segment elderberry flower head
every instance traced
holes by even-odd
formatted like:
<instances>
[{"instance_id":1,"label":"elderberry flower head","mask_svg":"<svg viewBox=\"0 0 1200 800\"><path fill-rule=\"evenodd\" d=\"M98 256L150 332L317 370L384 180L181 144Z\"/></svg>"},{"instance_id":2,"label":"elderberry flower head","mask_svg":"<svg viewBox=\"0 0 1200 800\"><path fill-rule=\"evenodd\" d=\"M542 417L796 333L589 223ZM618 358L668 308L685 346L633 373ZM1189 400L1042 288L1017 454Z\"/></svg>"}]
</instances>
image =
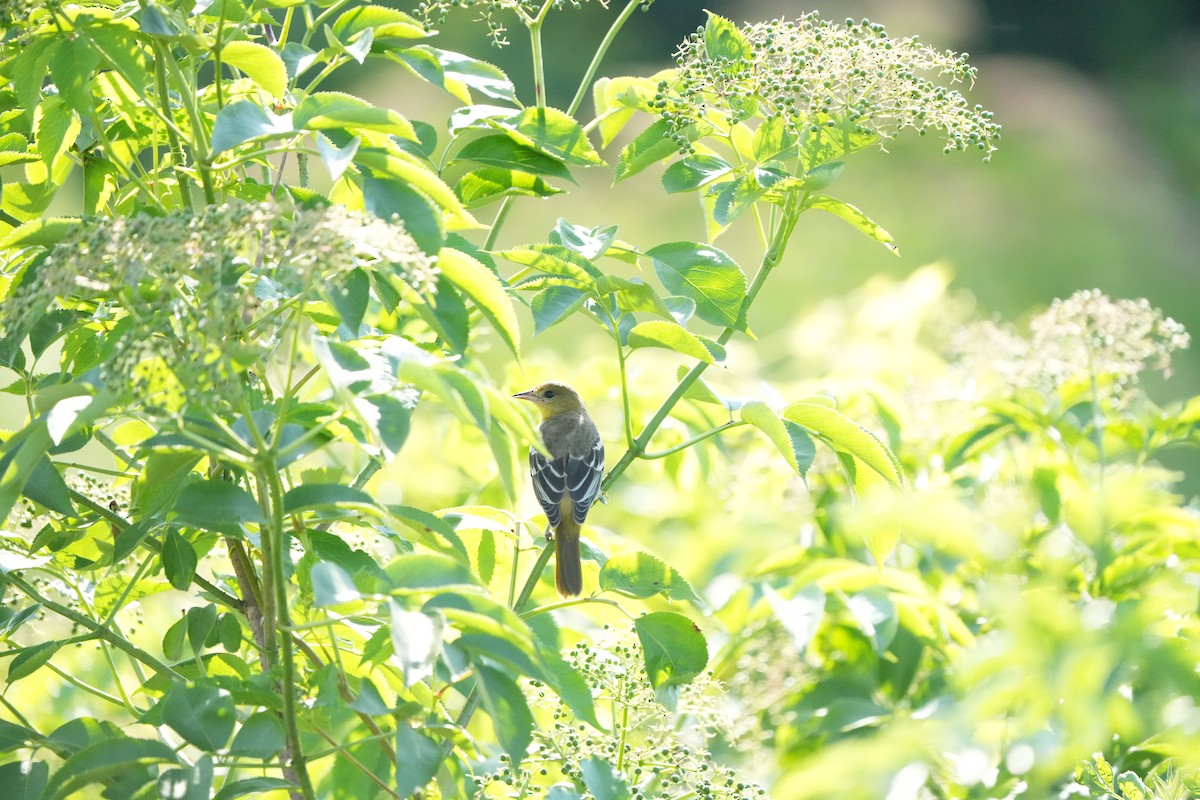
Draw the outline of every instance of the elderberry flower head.
<instances>
[{"instance_id":1,"label":"elderberry flower head","mask_svg":"<svg viewBox=\"0 0 1200 800\"><path fill-rule=\"evenodd\" d=\"M738 27L713 15L708 25L685 40L678 50L676 82L661 87L657 105L681 146L685 146L690 126L725 128L750 119L781 120L788 133L802 145L801 153L822 151L820 140L840 140L840 153L878 141L882 144L905 128L942 132L946 152L978 148L987 160L1001 134L991 112L968 102L955 85L974 82L975 69L968 64L967 55L937 50L913 38L890 38L883 26L865 20L834 24L812 12L795 21L781 19Z\"/></svg>"},{"instance_id":2,"label":"elderberry flower head","mask_svg":"<svg viewBox=\"0 0 1200 800\"><path fill-rule=\"evenodd\" d=\"M1022 335L1011 327L986 321L965 328L951 345L959 361L976 373L987 374L1014 389L1028 388L1043 392L1052 391L1068 383L1103 378L1102 389L1119 403L1144 371L1153 370L1169 374L1172 352L1188 348L1190 339L1182 325L1151 306L1146 299L1112 299L1098 290L1085 290L1054 301L1048 309L1031 320L1028 335Z\"/></svg>"},{"instance_id":3,"label":"elderberry flower head","mask_svg":"<svg viewBox=\"0 0 1200 800\"><path fill-rule=\"evenodd\" d=\"M258 370L278 345L277 329L286 317L274 311L299 297L317 299L358 268L370 269L385 280L401 281L419 291L429 291L436 279L436 269L401 225L337 205L285 213L275 204L237 202L198 211L92 220L80 224L21 273L0 308L0 334L20 341L54 305L90 320L63 349L77 367L99 366L101 380L111 388L130 387L159 407L179 408L188 400L207 405L249 370Z\"/></svg>"}]
</instances>

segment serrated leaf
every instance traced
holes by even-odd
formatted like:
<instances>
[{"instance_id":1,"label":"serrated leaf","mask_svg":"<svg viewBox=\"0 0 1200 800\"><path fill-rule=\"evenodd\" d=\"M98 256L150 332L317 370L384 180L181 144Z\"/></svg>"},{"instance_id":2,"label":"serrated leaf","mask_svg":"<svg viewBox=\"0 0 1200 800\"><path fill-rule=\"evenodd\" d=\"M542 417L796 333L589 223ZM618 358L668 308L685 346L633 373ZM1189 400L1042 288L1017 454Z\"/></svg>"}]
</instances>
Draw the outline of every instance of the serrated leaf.
<instances>
[{"instance_id":1,"label":"serrated leaf","mask_svg":"<svg viewBox=\"0 0 1200 800\"><path fill-rule=\"evenodd\" d=\"M378 131L403 137L414 141L418 140L415 130L406 118L394 110L378 107L356 96L340 92L318 92L304 97L292 113L292 122L295 128L302 130L347 129L361 129Z\"/></svg>"},{"instance_id":2,"label":"serrated leaf","mask_svg":"<svg viewBox=\"0 0 1200 800\"><path fill-rule=\"evenodd\" d=\"M654 612L635 619L634 627L642 647L648 677L660 701L666 700L669 708L674 695L671 690L687 684L704 671L708 662L708 650L705 638L697 626L685 616L671 612Z\"/></svg>"},{"instance_id":3,"label":"serrated leaf","mask_svg":"<svg viewBox=\"0 0 1200 800\"><path fill-rule=\"evenodd\" d=\"M800 425L810 432L819 436L836 449L852 456L867 465L891 484L904 487L903 469L895 455L878 437L857 423L825 405L802 402L792 404L784 408L780 416Z\"/></svg>"},{"instance_id":4,"label":"serrated leaf","mask_svg":"<svg viewBox=\"0 0 1200 800\"><path fill-rule=\"evenodd\" d=\"M141 769L149 783L153 775L144 768L153 764L178 764L177 757L171 749L159 741L135 739L122 736L91 743L81 748L70 756L53 775L42 795L40 800L62 800L75 794L88 785L106 781Z\"/></svg>"},{"instance_id":5,"label":"serrated leaf","mask_svg":"<svg viewBox=\"0 0 1200 800\"><path fill-rule=\"evenodd\" d=\"M815 447L811 439L799 425L781 418L762 401L752 401L742 405L740 412L742 420L749 423L764 433L787 460L790 467L802 476L806 475L815 458Z\"/></svg>"},{"instance_id":6,"label":"serrated leaf","mask_svg":"<svg viewBox=\"0 0 1200 800\"><path fill-rule=\"evenodd\" d=\"M708 19L704 31L705 54L709 60L720 60L738 63L746 61L752 57L753 51L745 37L734 23L721 16L708 12Z\"/></svg>"},{"instance_id":7,"label":"serrated leaf","mask_svg":"<svg viewBox=\"0 0 1200 800\"><path fill-rule=\"evenodd\" d=\"M652 258L656 273L669 293L687 297L696 302L696 313L701 319L716 325L744 329L745 323L740 316L747 289L745 276L740 267L725 253L711 246L689 242L674 242L653 247L645 253Z\"/></svg>"},{"instance_id":8,"label":"serrated leaf","mask_svg":"<svg viewBox=\"0 0 1200 800\"><path fill-rule=\"evenodd\" d=\"M530 305L535 327L534 336L538 335L569 316L583 306L588 295L584 290L567 286L552 286L541 290L533 297Z\"/></svg>"},{"instance_id":9,"label":"serrated leaf","mask_svg":"<svg viewBox=\"0 0 1200 800\"><path fill-rule=\"evenodd\" d=\"M728 162L716 156L700 154L681 159L671 164L663 173L662 182L664 188L669 194L696 190L729 173L734 168Z\"/></svg>"},{"instance_id":10,"label":"serrated leaf","mask_svg":"<svg viewBox=\"0 0 1200 800\"><path fill-rule=\"evenodd\" d=\"M595 800L626 800L631 796L631 791L625 776L607 761L597 756L590 756L580 761L580 769L587 789Z\"/></svg>"},{"instance_id":11,"label":"serrated leaf","mask_svg":"<svg viewBox=\"0 0 1200 800\"><path fill-rule=\"evenodd\" d=\"M231 483L217 480L195 480L184 487L174 505L175 521L180 524L236 535L240 534L240 526L244 524L262 524L265 520L256 499L247 491Z\"/></svg>"},{"instance_id":12,"label":"serrated leaf","mask_svg":"<svg viewBox=\"0 0 1200 800\"><path fill-rule=\"evenodd\" d=\"M872 239L882 244L889 250L899 255L898 249L894 244L894 239L891 234L868 217L855 206L825 195L817 195L809 198L805 207L824 210L841 218Z\"/></svg>"},{"instance_id":13,"label":"serrated leaf","mask_svg":"<svg viewBox=\"0 0 1200 800\"><path fill-rule=\"evenodd\" d=\"M517 142L561 161L568 165L591 166L604 164L602 160L591 144L582 126L572 117L555 108L534 106L525 109L512 117L487 120L492 125L502 129Z\"/></svg>"},{"instance_id":14,"label":"serrated leaf","mask_svg":"<svg viewBox=\"0 0 1200 800\"><path fill-rule=\"evenodd\" d=\"M652 347L668 349L710 364L723 362L725 358L725 348L716 342L699 337L674 322L654 320L637 324L627 333L626 342L630 348Z\"/></svg>"},{"instance_id":15,"label":"serrated leaf","mask_svg":"<svg viewBox=\"0 0 1200 800\"><path fill-rule=\"evenodd\" d=\"M292 514L307 510L331 510L339 508L357 509L370 512L377 511L379 507L371 496L362 490L343 485L326 483L306 483L289 490L283 497L284 514Z\"/></svg>"},{"instance_id":16,"label":"serrated leaf","mask_svg":"<svg viewBox=\"0 0 1200 800\"><path fill-rule=\"evenodd\" d=\"M48 641L23 649L12 658L8 665L7 683L11 684L36 672L56 654L61 645L56 641Z\"/></svg>"},{"instance_id":17,"label":"serrated leaf","mask_svg":"<svg viewBox=\"0 0 1200 800\"><path fill-rule=\"evenodd\" d=\"M267 760L275 757L282 751L286 744L284 731L276 713L268 711L260 711L249 716L241 725L230 746L229 754L246 758Z\"/></svg>"},{"instance_id":18,"label":"serrated leaf","mask_svg":"<svg viewBox=\"0 0 1200 800\"><path fill-rule=\"evenodd\" d=\"M600 570L599 583L601 591L614 591L637 598L647 598L659 594L665 594L672 599L699 603L700 599L689 584L675 569L653 555L638 551L627 551L611 556Z\"/></svg>"},{"instance_id":19,"label":"serrated leaf","mask_svg":"<svg viewBox=\"0 0 1200 800\"><path fill-rule=\"evenodd\" d=\"M198 557L191 543L184 539L175 528L171 526L164 535L160 557L164 572L170 584L181 591L188 589L192 582L198 563Z\"/></svg>"},{"instance_id":20,"label":"serrated leaf","mask_svg":"<svg viewBox=\"0 0 1200 800\"><path fill-rule=\"evenodd\" d=\"M476 208L509 196L549 197L564 192L537 176L527 173L496 167L483 167L464 174L455 185L454 191L468 209Z\"/></svg>"},{"instance_id":21,"label":"serrated leaf","mask_svg":"<svg viewBox=\"0 0 1200 800\"><path fill-rule=\"evenodd\" d=\"M291 114L277 115L248 100L239 100L227 105L220 110L213 125L211 141L211 153L216 155L253 140L277 138L289 135L294 132Z\"/></svg>"},{"instance_id":22,"label":"serrated leaf","mask_svg":"<svg viewBox=\"0 0 1200 800\"><path fill-rule=\"evenodd\" d=\"M670 124L663 120L657 120L630 142L620 153L615 170L614 182L620 182L642 171L652 165L679 153L680 145L672 138Z\"/></svg>"},{"instance_id":23,"label":"serrated leaf","mask_svg":"<svg viewBox=\"0 0 1200 800\"><path fill-rule=\"evenodd\" d=\"M214 752L224 747L232 735L236 720L235 705L229 692L210 684L175 685L161 702L162 720L186 741L205 751Z\"/></svg>"},{"instance_id":24,"label":"serrated leaf","mask_svg":"<svg viewBox=\"0 0 1200 800\"><path fill-rule=\"evenodd\" d=\"M509 756L513 764L519 764L525 756L532 739L533 717L523 693L515 681L505 673L487 666L477 665L477 683L483 700L483 704L493 722L493 728L501 746Z\"/></svg>"},{"instance_id":25,"label":"serrated leaf","mask_svg":"<svg viewBox=\"0 0 1200 800\"><path fill-rule=\"evenodd\" d=\"M397 217L402 223L424 254L434 256L440 251L447 239L441 211L434 199L405 180L397 180L387 177L364 175L362 181L364 207L374 215L386 220ZM455 196L455 204L460 203Z\"/></svg>"},{"instance_id":26,"label":"serrated leaf","mask_svg":"<svg viewBox=\"0 0 1200 800\"><path fill-rule=\"evenodd\" d=\"M536 174L543 174L568 180L573 179L563 162L524 145L519 144L506 135L496 134L475 139L463 146L457 153L453 163L472 162L487 166L509 169Z\"/></svg>"},{"instance_id":27,"label":"serrated leaf","mask_svg":"<svg viewBox=\"0 0 1200 800\"><path fill-rule=\"evenodd\" d=\"M286 67L281 57L272 49L261 44L243 40L227 42L220 50L221 63L235 67L274 97L280 99L286 91L288 79Z\"/></svg>"},{"instance_id":28,"label":"serrated leaf","mask_svg":"<svg viewBox=\"0 0 1200 800\"><path fill-rule=\"evenodd\" d=\"M439 264L442 279L451 281L479 309L514 355L519 357L520 345L520 328L512 302L499 278L478 261L461 251L447 248L440 253Z\"/></svg>"},{"instance_id":29,"label":"serrated leaf","mask_svg":"<svg viewBox=\"0 0 1200 800\"><path fill-rule=\"evenodd\" d=\"M342 13L333 24L331 29L338 39L344 42L349 41L356 35L368 30L372 31L374 39L405 39L424 38L431 35L415 18L399 10L379 5L365 4Z\"/></svg>"},{"instance_id":30,"label":"serrated leaf","mask_svg":"<svg viewBox=\"0 0 1200 800\"><path fill-rule=\"evenodd\" d=\"M396 792L399 797L409 797L423 788L435 777L442 761L441 746L424 734L411 728L407 723L399 723L395 733L396 748Z\"/></svg>"},{"instance_id":31,"label":"serrated leaf","mask_svg":"<svg viewBox=\"0 0 1200 800\"><path fill-rule=\"evenodd\" d=\"M458 53L424 45L417 45L395 53L395 55L428 82L443 89L466 105L471 105L473 101L469 90L474 90L490 99L516 103L515 87L504 72L492 64Z\"/></svg>"}]
</instances>

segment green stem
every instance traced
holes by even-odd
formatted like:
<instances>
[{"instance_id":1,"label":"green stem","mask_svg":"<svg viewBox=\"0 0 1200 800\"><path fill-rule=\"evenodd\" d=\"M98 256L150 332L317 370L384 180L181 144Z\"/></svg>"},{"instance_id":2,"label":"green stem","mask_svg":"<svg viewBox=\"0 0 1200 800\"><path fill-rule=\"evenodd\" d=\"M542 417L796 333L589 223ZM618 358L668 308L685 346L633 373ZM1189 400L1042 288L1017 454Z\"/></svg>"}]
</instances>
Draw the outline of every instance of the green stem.
<instances>
[{"instance_id":1,"label":"green stem","mask_svg":"<svg viewBox=\"0 0 1200 800\"><path fill-rule=\"evenodd\" d=\"M577 112L604 57L621 29L644 0L631 0L612 24L598 48L581 81L576 93L567 110L567 114L572 116Z\"/></svg>"},{"instance_id":2,"label":"green stem","mask_svg":"<svg viewBox=\"0 0 1200 800\"><path fill-rule=\"evenodd\" d=\"M511 208L512 196L506 196L502 201L494 219L482 249L486 251L491 251L494 247L504 223Z\"/></svg>"},{"instance_id":3,"label":"green stem","mask_svg":"<svg viewBox=\"0 0 1200 800\"><path fill-rule=\"evenodd\" d=\"M287 632L290 622L284 564L289 552L283 510L283 488L279 470L272 457L267 457L259 475L267 487L270 508L269 529L264 531L263 540L272 539L272 559L266 566L266 572L271 574L275 615L266 628L273 631L282 675L283 717L289 753L289 762L303 796L308 800L315 800L315 791L307 769L307 762L300 737L296 704L297 685L293 641ZM259 436L252 424L251 429Z\"/></svg>"},{"instance_id":4,"label":"green stem","mask_svg":"<svg viewBox=\"0 0 1200 800\"><path fill-rule=\"evenodd\" d=\"M207 204L216 204L216 194L212 183L210 157L208 146L208 131L201 113L192 81L187 80L175 59L171 55L166 46L154 36L155 60L165 63L175 80L191 125L191 144L195 163L200 176Z\"/></svg>"},{"instance_id":5,"label":"green stem","mask_svg":"<svg viewBox=\"0 0 1200 800\"><path fill-rule=\"evenodd\" d=\"M788 195L781 218L740 309L736 325L723 329L716 341L722 345L726 344L737 330L744 329L749 310L760 292L769 274L781 259L794 229L799 214L803 209L803 198L794 193ZM639 435L602 482L601 491L607 491L631 464L635 460L645 456L647 446L659 428L688 390L700 377L710 364L699 361L681 380L675 389L662 404Z\"/></svg>"},{"instance_id":6,"label":"green stem","mask_svg":"<svg viewBox=\"0 0 1200 800\"><path fill-rule=\"evenodd\" d=\"M94 620L68 607L43 596L31 585L14 573L10 572L4 577L7 582L47 609L93 632L96 636L158 672L163 673L172 679L182 682L184 678L167 665L148 653Z\"/></svg>"},{"instance_id":7,"label":"green stem","mask_svg":"<svg viewBox=\"0 0 1200 800\"><path fill-rule=\"evenodd\" d=\"M642 453L641 458L648 460L660 459L681 451L732 428L748 424L739 420L730 420L730 421L696 436L684 442L661 451Z\"/></svg>"},{"instance_id":8,"label":"green stem","mask_svg":"<svg viewBox=\"0 0 1200 800\"><path fill-rule=\"evenodd\" d=\"M551 0L547 0L536 17L527 24L531 42L531 53L533 64L535 100L536 107L542 108L546 107L546 93L544 63L542 48L541 33L545 18L552 4Z\"/></svg>"}]
</instances>

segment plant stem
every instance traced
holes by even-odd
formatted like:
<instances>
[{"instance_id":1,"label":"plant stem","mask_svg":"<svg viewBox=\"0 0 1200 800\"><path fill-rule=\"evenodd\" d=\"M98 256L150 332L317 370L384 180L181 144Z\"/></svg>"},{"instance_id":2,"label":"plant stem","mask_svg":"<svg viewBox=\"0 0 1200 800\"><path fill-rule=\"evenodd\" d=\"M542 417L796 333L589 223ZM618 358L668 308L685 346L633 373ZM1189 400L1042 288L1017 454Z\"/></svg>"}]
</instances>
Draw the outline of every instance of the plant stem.
<instances>
[{"instance_id":1,"label":"plant stem","mask_svg":"<svg viewBox=\"0 0 1200 800\"><path fill-rule=\"evenodd\" d=\"M604 57L621 29L644 0L631 0L612 24L598 48L584 75L573 99L567 109L567 114L572 116L577 112Z\"/></svg>"},{"instance_id":2,"label":"plant stem","mask_svg":"<svg viewBox=\"0 0 1200 800\"><path fill-rule=\"evenodd\" d=\"M739 420L732 420L698 435L684 442L661 451L642 453L641 458L648 460L660 459L681 451L732 428L748 424Z\"/></svg>"},{"instance_id":3,"label":"plant stem","mask_svg":"<svg viewBox=\"0 0 1200 800\"><path fill-rule=\"evenodd\" d=\"M184 678L167 665L148 653L94 620L68 607L43 596L31 585L14 573L10 572L5 577L6 582L15 587L47 609L95 633L97 637L109 643L158 672L164 673L174 680L183 682Z\"/></svg>"},{"instance_id":4,"label":"plant stem","mask_svg":"<svg viewBox=\"0 0 1200 800\"><path fill-rule=\"evenodd\" d=\"M799 214L803 209L803 198L792 192L787 198L781 217L763 257L758 271L748 290L739 312L736 324L723 330L716 340L721 345L727 344L737 330L744 329L749 309L759 294L769 274L781 259L794 229ZM681 380L675 389L662 404L639 435L602 482L601 491L607 491L636 459L645 457L646 449L651 439L674 408L710 364L699 361Z\"/></svg>"}]
</instances>

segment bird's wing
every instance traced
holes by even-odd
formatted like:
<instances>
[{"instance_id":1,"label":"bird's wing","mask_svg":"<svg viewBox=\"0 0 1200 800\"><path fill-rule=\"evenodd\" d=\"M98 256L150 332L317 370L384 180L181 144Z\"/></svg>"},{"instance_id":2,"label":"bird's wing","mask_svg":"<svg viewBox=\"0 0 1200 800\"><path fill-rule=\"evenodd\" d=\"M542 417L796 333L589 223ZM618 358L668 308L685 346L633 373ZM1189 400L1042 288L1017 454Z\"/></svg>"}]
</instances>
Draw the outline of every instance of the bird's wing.
<instances>
[{"instance_id":1,"label":"bird's wing","mask_svg":"<svg viewBox=\"0 0 1200 800\"><path fill-rule=\"evenodd\" d=\"M549 524L556 528L561 521L560 504L566 492L567 480L567 466L564 458L548 459L535 448L531 447L529 459L531 476L535 494L547 517Z\"/></svg>"},{"instance_id":2,"label":"bird's wing","mask_svg":"<svg viewBox=\"0 0 1200 800\"><path fill-rule=\"evenodd\" d=\"M605 457L603 444L597 436L592 449L582 457L566 457L555 461L565 461L566 488L573 502L573 515L576 522L582 525L591 506L599 496Z\"/></svg>"}]
</instances>

